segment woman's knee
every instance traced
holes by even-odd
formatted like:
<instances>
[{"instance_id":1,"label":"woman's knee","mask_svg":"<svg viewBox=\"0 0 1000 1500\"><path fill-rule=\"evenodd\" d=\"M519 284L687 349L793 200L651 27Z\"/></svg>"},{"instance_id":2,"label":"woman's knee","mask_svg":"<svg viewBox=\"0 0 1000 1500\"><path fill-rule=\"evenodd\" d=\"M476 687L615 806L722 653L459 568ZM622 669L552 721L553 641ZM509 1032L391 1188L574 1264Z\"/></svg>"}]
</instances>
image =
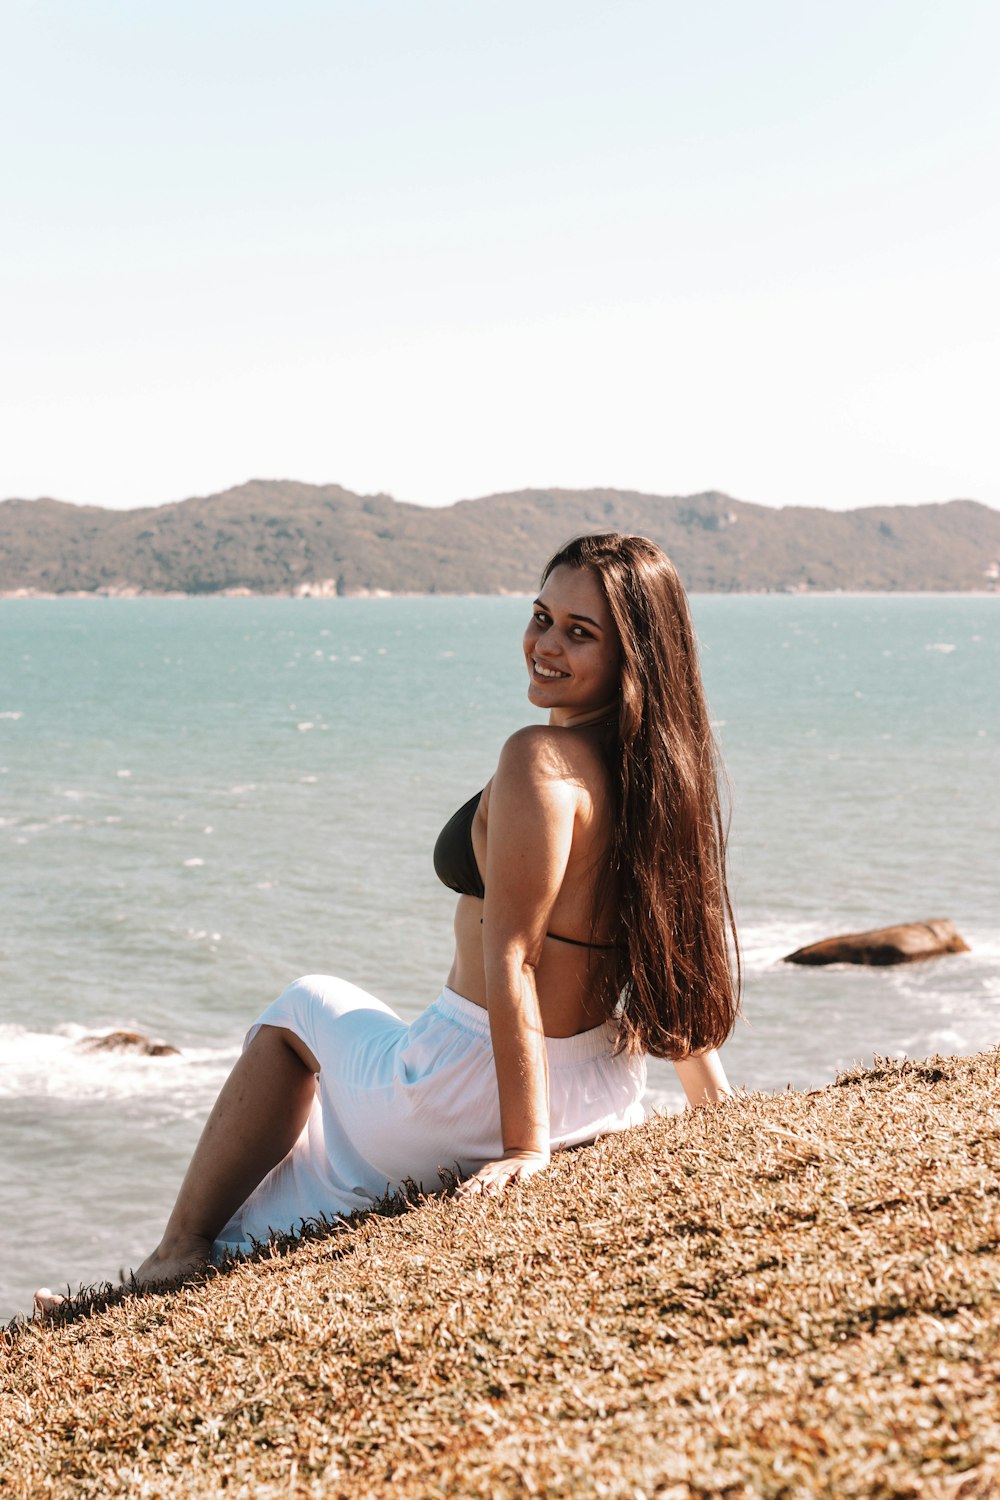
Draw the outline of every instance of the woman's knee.
<instances>
[{"instance_id":1,"label":"woman's knee","mask_svg":"<svg viewBox=\"0 0 1000 1500\"><path fill-rule=\"evenodd\" d=\"M320 1065L312 1050L304 1039L296 1032L288 1027L262 1022L258 1027L250 1043L266 1046L280 1045L285 1048L312 1074L319 1074Z\"/></svg>"},{"instance_id":2,"label":"woman's knee","mask_svg":"<svg viewBox=\"0 0 1000 1500\"><path fill-rule=\"evenodd\" d=\"M314 1053L304 1039L291 1029L284 1027L276 1027L275 1030L289 1048L312 1074L320 1074L320 1064Z\"/></svg>"},{"instance_id":3,"label":"woman's knee","mask_svg":"<svg viewBox=\"0 0 1000 1500\"><path fill-rule=\"evenodd\" d=\"M320 1055L329 1058L335 1037L348 1044L356 1028L353 1017L374 1012L398 1026L403 1024L385 1004L349 981L331 975L309 974L294 981L263 1014L258 1025L268 1025L281 1035L303 1063L315 1073L320 1073Z\"/></svg>"}]
</instances>

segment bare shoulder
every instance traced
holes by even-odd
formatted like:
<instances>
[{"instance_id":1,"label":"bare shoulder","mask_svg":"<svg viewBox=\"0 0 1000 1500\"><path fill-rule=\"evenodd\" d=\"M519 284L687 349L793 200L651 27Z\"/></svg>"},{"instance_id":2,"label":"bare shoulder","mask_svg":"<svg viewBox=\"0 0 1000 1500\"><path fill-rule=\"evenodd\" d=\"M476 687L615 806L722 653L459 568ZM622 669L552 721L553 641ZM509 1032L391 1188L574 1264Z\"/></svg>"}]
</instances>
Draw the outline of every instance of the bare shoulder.
<instances>
[{"instance_id":1,"label":"bare shoulder","mask_svg":"<svg viewBox=\"0 0 1000 1500\"><path fill-rule=\"evenodd\" d=\"M604 784L606 773L598 749L591 736L576 730L544 725L529 725L518 730L508 738L502 749L496 775L503 780L513 775L524 781L552 783L580 791L593 791Z\"/></svg>"}]
</instances>

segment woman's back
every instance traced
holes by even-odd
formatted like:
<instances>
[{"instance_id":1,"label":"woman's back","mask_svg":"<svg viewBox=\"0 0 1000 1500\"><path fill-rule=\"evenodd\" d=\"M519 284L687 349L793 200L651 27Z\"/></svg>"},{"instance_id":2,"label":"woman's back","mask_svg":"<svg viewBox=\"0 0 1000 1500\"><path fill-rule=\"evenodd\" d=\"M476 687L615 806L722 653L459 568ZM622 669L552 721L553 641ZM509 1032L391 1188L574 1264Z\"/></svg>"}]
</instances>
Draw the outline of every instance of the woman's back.
<instances>
[{"instance_id":1,"label":"woman's back","mask_svg":"<svg viewBox=\"0 0 1000 1500\"><path fill-rule=\"evenodd\" d=\"M542 891L525 954L534 970L543 1029L548 1036L569 1036L594 1027L607 1018L601 1002L604 975L614 956L612 927L604 912L595 912L595 899L612 897L607 878L613 800L605 746L614 730L605 723L576 728L533 727L519 732L505 747L499 789L496 776L484 789L470 827L475 865L483 876L484 900L465 893L459 898L455 919L456 954L447 985L484 1009L487 1001L485 934L504 938L514 916L510 885ZM560 876L550 904L544 900L547 874ZM503 852L498 860L492 853L499 844Z\"/></svg>"}]
</instances>

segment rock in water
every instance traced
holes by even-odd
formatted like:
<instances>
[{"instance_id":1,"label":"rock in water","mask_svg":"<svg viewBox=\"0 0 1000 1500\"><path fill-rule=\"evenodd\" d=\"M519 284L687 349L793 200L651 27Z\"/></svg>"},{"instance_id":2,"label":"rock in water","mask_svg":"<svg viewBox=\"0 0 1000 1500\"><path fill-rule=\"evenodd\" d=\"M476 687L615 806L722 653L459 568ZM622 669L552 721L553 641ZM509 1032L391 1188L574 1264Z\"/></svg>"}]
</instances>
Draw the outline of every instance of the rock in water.
<instances>
[{"instance_id":1,"label":"rock in water","mask_svg":"<svg viewBox=\"0 0 1000 1500\"><path fill-rule=\"evenodd\" d=\"M180 1055L179 1049L167 1044L153 1041L140 1033L122 1030L117 1030L104 1035L86 1036L80 1039L77 1044L80 1049L88 1051L129 1051L140 1055L155 1057Z\"/></svg>"},{"instance_id":2,"label":"rock in water","mask_svg":"<svg viewBox=\"0 0 1000 1500\"><path fill-rule=\"evenodd\" d=\"M934 919L833 937L799 949L785 957L785 962L809 965L848 963L878 966L919 961L951 953L968 952L969 948L951 920Z\"/></svg>"}]
</instances>

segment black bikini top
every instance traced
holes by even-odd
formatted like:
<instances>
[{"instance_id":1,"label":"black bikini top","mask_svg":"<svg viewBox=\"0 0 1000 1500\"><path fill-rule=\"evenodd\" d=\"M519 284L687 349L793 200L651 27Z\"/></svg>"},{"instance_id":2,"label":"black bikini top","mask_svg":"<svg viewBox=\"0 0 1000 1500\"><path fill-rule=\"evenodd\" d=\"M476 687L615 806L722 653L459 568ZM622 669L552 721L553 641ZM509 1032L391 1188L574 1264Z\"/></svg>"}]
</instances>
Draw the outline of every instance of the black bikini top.
<instances>
[{"instance_id":1,"label":"black bikini top","mask_svg":"<svg viewBox=\"0 0 1000 1500\"><path fill-rule=\"evenodd\" d=\"M460 894L484 899L485 887L475 855L471 828L483 794L481 790L459 808L442 828L435 845L433 855L435 872L444 885ZM619 945L589 942L548 932L546 936L556 941L575 946L611 951Z\"/></svg>"},{"instance_id":2,"label":"black bikini top","mask_svg":"<svg viewBox=\"0 0 1000 1500\"><path fill-rule=\"evenodd\" d=\"M483 794L481 790L459 808L442 828L434 847L433 858L435 872L443 884L458 893L483 899L485 894L484 883L475 856L472 837L472 825Z\"/></svg>"}]
</instances>

